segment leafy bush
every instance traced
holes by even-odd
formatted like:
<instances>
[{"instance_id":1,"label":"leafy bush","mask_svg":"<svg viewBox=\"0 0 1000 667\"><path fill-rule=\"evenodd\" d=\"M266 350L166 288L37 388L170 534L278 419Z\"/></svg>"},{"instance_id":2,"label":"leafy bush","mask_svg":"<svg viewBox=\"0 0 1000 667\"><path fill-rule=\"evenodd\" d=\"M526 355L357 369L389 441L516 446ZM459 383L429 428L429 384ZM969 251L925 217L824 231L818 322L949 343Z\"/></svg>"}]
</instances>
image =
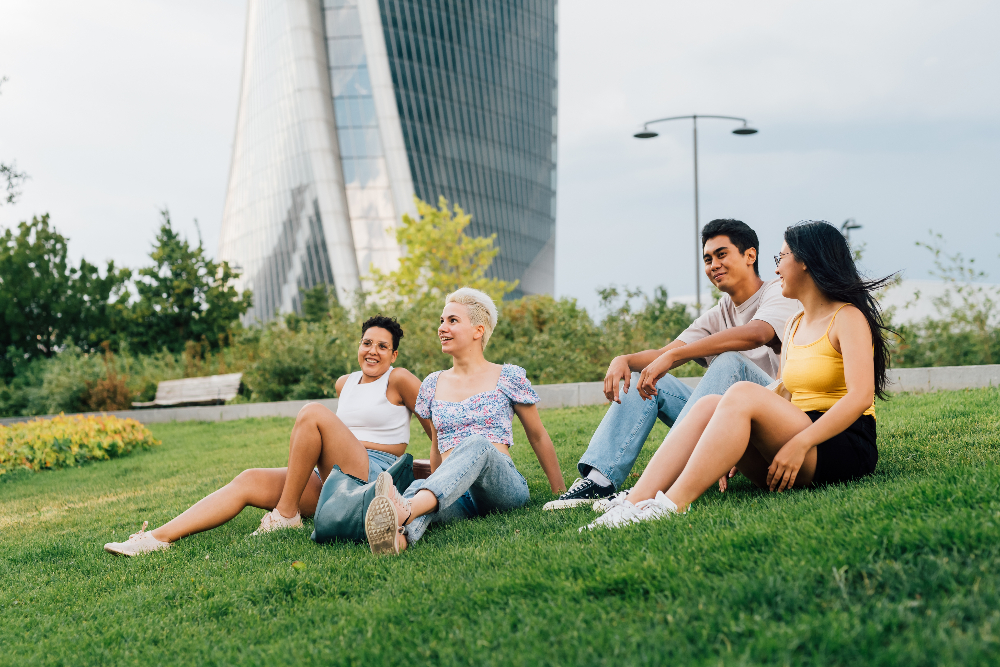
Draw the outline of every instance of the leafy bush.
<instances>
[{"instance_id":1,"label":"leafy bush","mask_svg":"<svg viewBox=\"0 0 1000 667\"><path fill-rule=\"evenodd\" d=\"M932 275L947 284L944 293L932 300L937 316L914 323L893 326L900 335L892 353L893 367L957 366L1000 363L1000 289L983 283L989 276L975 267L975 260L964 257L961 253L949 254L945 252L943 236L931 232L931 242L916 242L933 254L934 269ZM921 296L918 291L914 296L914 301L919 300ZM898 314L889 311L890 320Z\"/></svg>"},{"instance_id":2,"label":"leafy bush","mask_svg":"<svg viewBox=\"0 0 1000 667\"><path fill-rule=\"evenodd\" d=\"M60 416L46 420L35 420L4 427L0 425L0 475L17 468L26 468L34 471L76 466L86 461L103 460L127 455L138 447L145 448L160 445L145 426L132 419L122 419L112 416Z\"/></svg>"}]
</instances>

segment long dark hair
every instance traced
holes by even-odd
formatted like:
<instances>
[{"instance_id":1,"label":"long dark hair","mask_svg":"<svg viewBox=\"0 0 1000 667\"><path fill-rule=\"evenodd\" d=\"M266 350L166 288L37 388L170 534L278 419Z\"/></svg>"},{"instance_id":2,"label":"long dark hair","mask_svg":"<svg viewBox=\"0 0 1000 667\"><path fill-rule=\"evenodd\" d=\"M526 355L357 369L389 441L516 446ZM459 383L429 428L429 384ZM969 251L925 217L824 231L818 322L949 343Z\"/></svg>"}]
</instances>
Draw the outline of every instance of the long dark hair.
<instances>
[{"instance_id":1,"label":"long dark hair","mask_svg":"<svg viewBox=\"0 0 1000 667\"><path fill-rule=\"evenodd\" d=\"M874 280L867 280L859 273L850 249L844 237L837 228L825 221L802 221L785 229L784 239L795 258L804 263L818 289L831 300L846 302L856 307L866 318L872 335L874 347L875 394L882 399L886 398L887 373L890 359L889 346L886 339L886 332L893 333L884 323L880 306L872 293L891 283L896 274Z\"/></svg>"}]
</instances>

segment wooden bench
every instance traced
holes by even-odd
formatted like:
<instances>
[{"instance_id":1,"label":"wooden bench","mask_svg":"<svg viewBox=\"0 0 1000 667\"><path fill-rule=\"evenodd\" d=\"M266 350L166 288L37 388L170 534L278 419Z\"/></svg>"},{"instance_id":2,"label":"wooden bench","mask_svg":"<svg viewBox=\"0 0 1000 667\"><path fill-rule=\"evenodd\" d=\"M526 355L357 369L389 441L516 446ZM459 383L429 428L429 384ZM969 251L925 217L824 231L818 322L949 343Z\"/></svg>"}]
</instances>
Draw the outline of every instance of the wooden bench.
<instances>
[{"instance_id":1,"label":"wooden bench","mask_svg":"<svg viewBox=\"0 0 1000 667\"><path fill-rule=\"evenodd\" d=\"M172 407L207 405L221 405L237 396L241 383L242 373L229 374L164 381L158 383L155 400L147 402L133 402L132 407L137 408Z\"/></svg>"},{"instance_id":2,"label":"wooden bench","mask_svg":"<svg viewBox=\"0 0 1000 667\"><path fill-rule=\"evenodd\" d=\"M413 473L415 479L425 479L429 477L431 473L430 459L414 459L413 464Z\"/></svg>"}]
</instances>

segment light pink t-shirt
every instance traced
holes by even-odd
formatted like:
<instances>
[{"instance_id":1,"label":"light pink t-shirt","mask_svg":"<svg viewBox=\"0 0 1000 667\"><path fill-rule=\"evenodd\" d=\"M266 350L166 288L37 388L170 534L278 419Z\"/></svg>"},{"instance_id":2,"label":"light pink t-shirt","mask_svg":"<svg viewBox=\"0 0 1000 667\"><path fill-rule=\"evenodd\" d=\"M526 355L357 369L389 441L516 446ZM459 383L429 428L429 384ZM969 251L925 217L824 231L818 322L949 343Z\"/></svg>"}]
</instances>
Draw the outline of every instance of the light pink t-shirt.
<instances>
[{"instance_id":1,"label":"light pink t-shirt","mask_svg":"<svg viewBox=\"0 0 1000 667\"><path fill-rule=\"evenodd\" d=\"M780 279L775 279L769 282L765 282L757 292L737 308L728 294L723 294L718 304L696 319L677 339L689 344L728 329L745 325L754 320L761 320L772 326L779 340L783 340L785 324L788 319L802 308L798 301L786 298L781 293ZM772 378L776 378L779 372L780 357L767 345L740 352ZM703 358L693 360L704 366L710 365L715 358L715 355Z\"/></svg>"}]
</instances>

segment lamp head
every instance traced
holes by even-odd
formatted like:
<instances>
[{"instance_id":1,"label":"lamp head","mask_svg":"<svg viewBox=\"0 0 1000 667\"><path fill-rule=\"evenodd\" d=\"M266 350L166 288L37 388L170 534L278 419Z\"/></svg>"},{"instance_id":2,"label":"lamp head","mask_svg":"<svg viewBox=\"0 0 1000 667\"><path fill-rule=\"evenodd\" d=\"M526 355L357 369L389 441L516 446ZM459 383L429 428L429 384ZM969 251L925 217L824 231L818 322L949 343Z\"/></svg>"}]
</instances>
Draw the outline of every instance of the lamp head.
<instances>
[{"instance_id":1,"label":"lamp head","mask_svg":"<svg viewBox=\"0 0 1000 667\"><path fill-rule=\"evenodd\" d=\"M634 134L634 137L642 139L654 138L658 136L658 133L644 128L643 130Z\"/></svg>"},{"instance_id":2,"label":"lamp head","mask_svg":"<svg viewBox=\"0 0 1000 667\"><path fill-rule=\"evenodd\" d=\"M742 135L750 135L755 134L759 131L756 129L745 125L732 131L733 134Z\"/></svg>"}]
</instances>

